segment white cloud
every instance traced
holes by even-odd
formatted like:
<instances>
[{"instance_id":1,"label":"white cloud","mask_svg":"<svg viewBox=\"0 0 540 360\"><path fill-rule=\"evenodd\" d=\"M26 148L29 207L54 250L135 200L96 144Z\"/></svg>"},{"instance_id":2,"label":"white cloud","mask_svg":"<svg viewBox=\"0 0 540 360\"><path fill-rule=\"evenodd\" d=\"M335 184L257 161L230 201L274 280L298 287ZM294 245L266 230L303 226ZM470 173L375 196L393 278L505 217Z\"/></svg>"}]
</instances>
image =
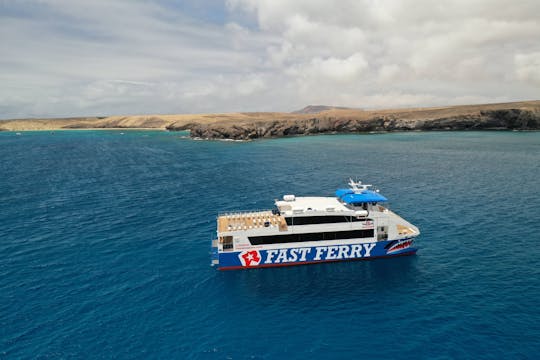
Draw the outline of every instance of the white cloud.
<instances>
[{"instance_id":1,"label":"white cloud","mask_svg":"<svg viewBox=\"0 0 540 360\"><path fill-rule=\"evenodd\" d=\"M390 83L394 81L399 80L402 75L404 72L400 67L399 65L395 64L385 64L380 67L379 72L378 78L380 82L385 83Z\"/></svg>"},{"instance_id":2,"label":"white cloud","mask_svg":"<svg viewBox=\"0 0 540 360\"><path fill-rule=\"evenodd\" d=\"M258 92L263 91L266 87L266 83L262 76L253 74L249 75L235 82L237 83L235 87L237 94L242 96L251 95Z\"/></svg>"},{"instance_id":3,"label":"white cloud","mask_svg":"<svg viewBox=\"0 0 540 360\"><path fill-rule=\"evenodd\" d=\"M518 54L515 55L514 59L516 66L516 74L519 80L526 82L533 82L540 85L540 52L534 52L536 53Z\"/></svg>"},{"instance_id":4,"label":"white cloud","mask_svg":"<svg viewBox=\"0 0 540 360\"><path fill-rule=\"evenodd\" d=\"M107 114L248 111L265 110L288 111L313 103L371 108L378 107L442 105L463 102L487 102L538 98L540 83L540 45L538 41L540 4L537 0L514 2L502 0L458 0L444 3L427 0L345 0L337 2L318 0L226 0L227 12L215 15L218 20L211 22L200 18L167 1L73 1L44 0L33 2L6 2L0 12L0 82L0 118L36 116L103 115Z\"/></svg>"},{"instance_id":5,"label":"white cloud","mask_svg":"<svg viewBox=\"0 0 540 360\"><path fill-rule=\"evenodd\" d=\"M540 25L535 15L540 9L538 1L525 1L518 4L505 1L461 1L446 3L428 1L356 0L335 2L304 0L296 1L252 0L230 0L229 5L236 10L241 9L257 17L261 31L279 38L281 43L268 49L272 64L295 84L298 97L304 103L324 103L366 107L389 106L422 106L451 104L460 101L476 99L485 102L536 98L539 89L535 86L533 71L527 65L519 72L520 82L513 75L515 66L519 66L520 60L514 61L514 55L526 49L540 49L540 45L536 40ZM362 54L363 60L355 67L343 59L352 59L356 54ZM343 79L354 79L352 83L344 86Z\"/></svg>"},{"instance_id":6,"label":"white cloud","mask_svg":"<svg viewBox=\"0 0 540 360\"><path fill-rule=\"evenodd\" d=\"M364 70L369 66L362 54L356 53L344 59L331 57L325 59L321 58L314 58L307 64L301 64L289 69L289 74L300 78L321 80L339 83L357 80Z\"/></svg>"}]
</instances>

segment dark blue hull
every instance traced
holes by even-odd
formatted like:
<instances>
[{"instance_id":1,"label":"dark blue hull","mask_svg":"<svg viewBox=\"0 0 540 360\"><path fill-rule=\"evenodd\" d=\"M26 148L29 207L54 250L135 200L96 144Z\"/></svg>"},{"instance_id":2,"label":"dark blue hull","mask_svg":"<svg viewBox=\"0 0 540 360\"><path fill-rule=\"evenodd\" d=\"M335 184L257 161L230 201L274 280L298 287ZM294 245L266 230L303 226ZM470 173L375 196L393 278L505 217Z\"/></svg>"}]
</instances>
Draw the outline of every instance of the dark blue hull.
<instances>
[{"instance_id":1,"label":"dark blue hull","mask_svg":"<svg viewBox=\"0 0 540 360\"><path fill-rule=\"evenodd\" d=\"M416 253L417 249L412 247L413 238L407 238L407 239L384 241L369 243L347 244L338 244L322 245L310 247L297 247L270 249L247 249L243 251L234 251L217 253L218 263L218 269L226 270L301 265L328 262L362 260L400 256L412 255Z\"/></svg>"}]
</instances>

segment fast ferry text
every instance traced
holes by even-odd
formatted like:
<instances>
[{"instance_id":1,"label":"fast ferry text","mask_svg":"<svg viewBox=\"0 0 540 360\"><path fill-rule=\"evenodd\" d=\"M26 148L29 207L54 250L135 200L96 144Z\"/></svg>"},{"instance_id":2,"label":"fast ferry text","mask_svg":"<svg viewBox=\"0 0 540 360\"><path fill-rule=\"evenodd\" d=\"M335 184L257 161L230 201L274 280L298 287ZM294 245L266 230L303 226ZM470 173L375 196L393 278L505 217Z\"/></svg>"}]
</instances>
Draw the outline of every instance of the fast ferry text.
<instances>
[{"instance_id":1,"label":"fast ferry text","mask_svg":"<svg viewBox=\"0 0 540 360\"><path fill-rule=\"evenodd\" d=\"M263 251L254 250L241 252L238 256L243 266L256 266L260 264L274 264L294 262L333 260L348 259L365 257L369 257L373 249L376 245L375 243L367 244L360 244L310 247L296 248L274 249Z\"/></svg>"}]
</instances>

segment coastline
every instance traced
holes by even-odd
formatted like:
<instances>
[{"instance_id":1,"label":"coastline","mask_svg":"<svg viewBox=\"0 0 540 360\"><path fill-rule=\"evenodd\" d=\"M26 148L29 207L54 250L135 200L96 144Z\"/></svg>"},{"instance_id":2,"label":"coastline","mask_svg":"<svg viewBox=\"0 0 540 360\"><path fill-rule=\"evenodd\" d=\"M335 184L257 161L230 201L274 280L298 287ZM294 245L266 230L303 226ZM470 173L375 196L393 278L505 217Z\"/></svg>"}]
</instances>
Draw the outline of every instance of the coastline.
<instances>
[{"instance_id":1,"label":"coastline","mask_svg":"<svg viewBox=\"0 0 540 360\"><path fill-rule=\"evenodd\" d=\"M5 132L51 132L74 131L170 131L164 128L138 128L134 127L132 128L66 128L34 129L20 129L14 130L0 129L0 131Z\"/></svg>"},{"instance_id":2,"label":"coastline","mask_svg":"<svg viewBox=\"0 0 540 360\"><path fill-rule=\"evenodd\" d=\"M260 112L205 114L152 115L111 116L107 117L85 117L54 119L28 119L0 120L0 131L51 131L74 130L111 130L122 131L133 130L190 131L190 137L199 140L247 141L256 139L325 134L377 133L416 131L457 131L480 130L540 130L540 100L505 103L424 108L415 108L380 110L365 110L327 107L317 112L304 112L300 111L292 113Z\"/></svg>"}]
</instances>

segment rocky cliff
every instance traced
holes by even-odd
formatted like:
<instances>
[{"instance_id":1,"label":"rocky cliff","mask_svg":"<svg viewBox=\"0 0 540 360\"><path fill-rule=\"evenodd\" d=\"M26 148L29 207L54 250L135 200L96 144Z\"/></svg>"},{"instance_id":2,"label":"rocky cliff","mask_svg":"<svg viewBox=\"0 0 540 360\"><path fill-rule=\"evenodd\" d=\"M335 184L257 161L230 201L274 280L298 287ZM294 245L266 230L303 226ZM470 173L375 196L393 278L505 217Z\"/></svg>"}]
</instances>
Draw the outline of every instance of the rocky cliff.
<instances>
[{"instance_id":1,"label":"rocky cliff","mask_svg":"<svg viewBox=\"0 0 540 360\"><path fill-rule=\"evenodd\" d=\"M347 133L424 130L482 130L486 129L509 130L540 130L540 100L508 103L428 108L418 108L383 110L367 110L321 106L309 106L298 113L254 112L215 114L140 115L122 116L68 118L58 119L24 119L0 121L0 129L11 131L73 129L135 129L142 128L165 129L172 131L189 130L193 138L246 140L275 137L331 133Z\"/></svg>"},{"instance_id":2,"label":"rocky cliff","mask_svg":"<svg viewBox=\"0 0 540 360\"><path fill-rule=\"evenodd\" d=\"M382 115L365 118L361 117L339 116L339 114L323 114L302 119L291 119L267 121L259 121L239 123L219 122L211 124L197 124L191 127L191 136L196 138L209 139L223 139L248 140L264 138L316 134L331 133L351 133L424 130L540 130L540 111L517 109L505 109L503 110L487 110L469 114L460 114L431 118L421 118L401 117L397 114Z\"/></svg>"}]
</instances>

